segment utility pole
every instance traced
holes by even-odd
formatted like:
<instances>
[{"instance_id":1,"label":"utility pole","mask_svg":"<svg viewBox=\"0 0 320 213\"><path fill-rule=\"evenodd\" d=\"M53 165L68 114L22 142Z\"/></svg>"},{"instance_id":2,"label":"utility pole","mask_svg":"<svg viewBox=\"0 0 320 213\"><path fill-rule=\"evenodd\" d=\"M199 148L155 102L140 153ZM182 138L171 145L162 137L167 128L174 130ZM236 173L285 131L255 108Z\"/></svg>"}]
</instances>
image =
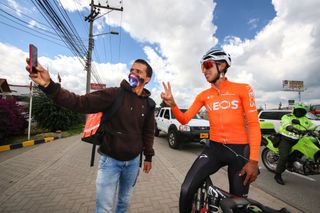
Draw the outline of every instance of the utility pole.
<instances>
[{"instance_id":1,"label":"utility pole","mask_svg":"<svg viewBox=\"0 0 320 213\"><path fill-rule=\"evenodd\" d=\"M31 128L32 110L32 106L33 90L33 83L31 80L29 88L30 89L30 93L29 97L30 96L29 109L29 113L28 128L28 140L30 140Z\"/></svg>"},{"instance_id":2,"label":"utility pole","mask_svg":"<svg viewBox=\"0 0 320 213\"><path fill-rule=\"evenodd\" d=\"M91 0L90 7L91 5L91 10L90 14L86 17L85 16L85 21L89 21L89 39L87 56L86 60L86 64L85 68L87 72L86 92L87 93L91 92L90 91L91 75L91 67L92 55L92 51L94 47L93 22L100 12L100 8L106 9L113 10L123 11L123 7L119 8L110 7L109 5L105 6L103 6L99 3L98 5L94 4L94 0ZM111 32L111 34L115 34L113 33Z\"/></svg>"},{"instance_id":3,"label":"utility pole","mask_svg":"<svg viewBox=\"0 0 320 213\"><path fill-rule=\"evenodd\" d=\"M110 5L104 6L103 7L100 3L97 5L94 4L94 0L91 0L90 6L91 6L90 14L86 17L85 16L85 21L89 21L90 25L89 26L89 39L87 56L85 70L86 68L87 73L86 92L87 93L91 92L90 91L91 75L91 71L92 51L94 47L93 22L100 12L100 8L106 9L113 10L123 11L123 7L119 8L115 8L108 6ZM97 145L93 144L92 148L90 166L92 167L94 164L96 146ZM117 34L115 33L109 32L111 33L109 34Z\"/></svg>"}]
</instances>

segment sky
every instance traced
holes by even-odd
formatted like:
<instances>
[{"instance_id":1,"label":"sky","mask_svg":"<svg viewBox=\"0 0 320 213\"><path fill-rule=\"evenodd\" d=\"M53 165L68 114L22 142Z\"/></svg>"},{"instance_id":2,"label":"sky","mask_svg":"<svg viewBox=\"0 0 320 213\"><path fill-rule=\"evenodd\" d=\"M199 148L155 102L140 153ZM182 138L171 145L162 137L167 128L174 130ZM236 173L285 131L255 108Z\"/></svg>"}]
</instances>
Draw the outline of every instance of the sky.
<instances>
[{"instance_id":1,"label":"sky","mask_svg":"<svg viewBox=\"0 0 320 213\"><path fill-rule=\"evenodd\" d=\"M222 48L232 56L232 64L226 75L230 81L248 83L253 87L257 107L269 109L288 105L288 100L302 101L307 104L320 104L320 76L319 72L320 62L320 12L320 1L314 0L297 1L293 0L218 0L214 1L204 0L158 0L112 1L108 0L109 6L117 8L123 7L123 11L101 9L98 18L94 22L94 48L93 59L94 75L91 82L105 83L109 87L118 86L122 79L127 79L131 64L136 58L142 58L148 61L153 68L154 74L146 88L150 90L153 98L159 106L161 102L162 82L170 82L174 97L179 107L189 107L199 92L210 87L200 70L200 58L211 47ZM71 52L56 34L33 0L2 0L0 4L0 24L1 28L0 39L0 78L6 78L9 84L28 85L30 80L25 69L25 59L28 55L28 44L33 42L38 48L39 62L49 70L53 80L57 81L58 72L61 77L63 87L78 94L84 94L86 90L86 73L80 59ZM57 0L56 4L63 8L84 45L88 46L89 23L83 18L90 13L89 0ZM300 93L291 91L283 91L282 80L294 80L303 81L305 90ZM120 35L110 35L111 31L118 32ZM100 1L102 5L106 5L106 1Z\"/></svg>"}]
</instances>

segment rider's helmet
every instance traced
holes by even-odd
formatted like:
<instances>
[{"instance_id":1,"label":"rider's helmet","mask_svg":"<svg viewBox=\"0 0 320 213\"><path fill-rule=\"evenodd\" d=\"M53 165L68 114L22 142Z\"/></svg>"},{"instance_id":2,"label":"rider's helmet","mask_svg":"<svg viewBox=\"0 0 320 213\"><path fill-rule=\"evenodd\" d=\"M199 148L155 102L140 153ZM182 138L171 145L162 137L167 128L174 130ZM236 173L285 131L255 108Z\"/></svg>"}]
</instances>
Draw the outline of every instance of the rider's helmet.
<instances>
[{"instance_id":1,"label":"rider's helmet","mask_svg":"<svg viewBox=\"0 0 320 213\"><path fill-rule=\"evenodd\" d=\"M203 56L201 60L201 64L205 61L209 60L218 61L216 62L222 61L226 62L227 66L226 69L231 66L231 56L229 54L222 50L211 48L213 49L208 50Z\"/></svg>"},{"instance_id":2,"label":"rider's helmet","mask_svg":"<svg viewBox=\"0 0 320 213\"><path fill-rule=\"evenodd\" d=\"M295 103L293 106L293 114L297 117L299 118L305 116L308 111L310 110L308 106L302 103Z\"/></svg>"}]
</instances>

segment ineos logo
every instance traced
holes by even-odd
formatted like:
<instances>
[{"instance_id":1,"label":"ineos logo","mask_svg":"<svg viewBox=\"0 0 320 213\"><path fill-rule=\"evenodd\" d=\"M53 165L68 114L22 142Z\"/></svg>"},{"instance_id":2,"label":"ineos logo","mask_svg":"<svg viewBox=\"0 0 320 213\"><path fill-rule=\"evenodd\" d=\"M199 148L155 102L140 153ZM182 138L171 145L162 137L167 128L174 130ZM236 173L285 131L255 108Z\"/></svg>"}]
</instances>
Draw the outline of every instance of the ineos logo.
<instances>
[{"instance_id":1,"label":"ineos logo","mask_svg":"<svg viewBox=\"0 0 320 213\"><path fill-rule=\"evenodd\" d=\"M238 109L238 106L239 100L227 101L229 100L222 100L224 101L213 102L212 107L211 111L212 110L214 111L222 109L224 110L225 109Z\"/></svg>"}]
</instances>

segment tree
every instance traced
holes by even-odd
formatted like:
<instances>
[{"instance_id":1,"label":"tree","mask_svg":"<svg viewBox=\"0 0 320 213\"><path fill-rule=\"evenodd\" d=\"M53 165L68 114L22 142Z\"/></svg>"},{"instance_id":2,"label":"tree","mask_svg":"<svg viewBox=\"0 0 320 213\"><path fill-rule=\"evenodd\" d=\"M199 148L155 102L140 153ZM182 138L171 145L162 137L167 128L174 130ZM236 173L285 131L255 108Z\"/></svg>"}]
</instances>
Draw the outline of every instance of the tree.
<instances>
[{"instance_id":1,"label":"tree","mask_svg":"<svg viewBox=\"0 0 320 213\"><path fill-rule=\"evenodd\" d=\"M2 141L6 136L19 135L24 134L24 131L27 126L26 114L26 110L21 105L17 104L16 99L16 98L5 99L1 97L0 98L0 140Z\"/></svg>"},{"instance_id":2,"label":"tree","mask_svg":"<svg viewBox=\"0 0 320 213\"><path fill-rule=\"evenodd\" d=\"M35 92L32 114L40 127L47 129L50 131L63 130L67 130L71 127L80 123L83 123L85 117L83 114L77 113L62 107L55 105L54 102L50 99L42 92L38 89L36 89Z\"/></svg>"},{"instance_id":3,"label":"tree","mask_svg":"<svg viewBox=\"0 0 320 213\"><path fill-rule=\"evenodd\" d=\"M161 109L163 107L168 107L168 105L162 100L162 101L160 104Z\"/></svg>"}]
</instances>

